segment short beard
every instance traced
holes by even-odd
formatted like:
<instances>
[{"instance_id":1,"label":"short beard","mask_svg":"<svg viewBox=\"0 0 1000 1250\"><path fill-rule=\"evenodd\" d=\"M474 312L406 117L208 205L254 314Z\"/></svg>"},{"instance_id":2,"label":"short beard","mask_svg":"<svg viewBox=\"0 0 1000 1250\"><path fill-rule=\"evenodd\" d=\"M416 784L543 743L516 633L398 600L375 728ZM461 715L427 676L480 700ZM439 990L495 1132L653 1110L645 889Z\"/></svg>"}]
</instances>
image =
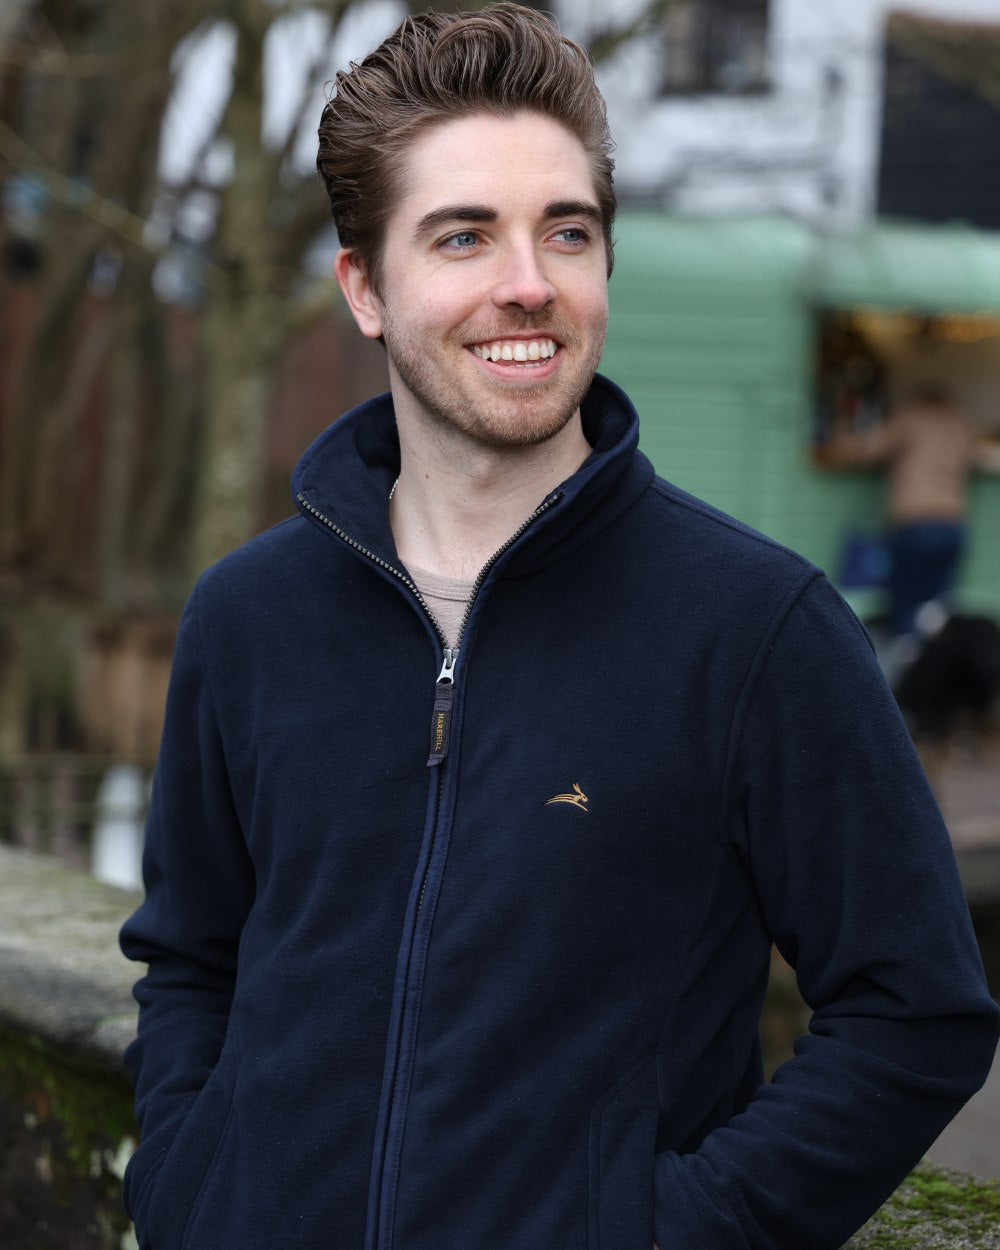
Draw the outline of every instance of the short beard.
<instances>
[{"instance_id":1,"label":"short beard","mask_svg":"<svg viewBox=\"0 0 1000 1250\"><path fill-rule=\"evenodd\" d=\"M498 398L509 398L510 404L490 409L471 406L459 388L452 390L434 385L431 370L422 367L422 359L410 352L391 319L384 316L383 329L388 354L399 378L435 424L449 431L458 430L480 445L496 449L528 448L544 444L559 434L573 418L590 388L603 344L598 344L592 364L578 380L576 387L566 395L554 410L546 411L559 394L559 383L554 380L551 392L543 384L526 396L524 390L516 384L495 383ZM475 336L475 341L483 342L504 337L515 329L530 329L551 335L562 343L573 343L573 336L559 331L552 325L552 318L543 314L523 320L525 325Z\"/></svg>"},{"instance_id":2,"label":"short beard","mask_svg":"<svg viewBox=\"0 0 1000 1250\"><path fill-rule=\"evenodd\" d=\"M562 406L546 416L544 421L532 421L525 412L520 419L511 419L503 409L446 408L424 389L422 376L409 371L409 361L396 359L394 363L400 377L434 423L443 429L460 430L478 444L495 449L527 448L544 444L559 434L573 418L590 387L589 379L579 394L573 393ZM514 403L523 396L520 389L500 385L501 395L506 391Z\"/></svg>"}]
</instances>

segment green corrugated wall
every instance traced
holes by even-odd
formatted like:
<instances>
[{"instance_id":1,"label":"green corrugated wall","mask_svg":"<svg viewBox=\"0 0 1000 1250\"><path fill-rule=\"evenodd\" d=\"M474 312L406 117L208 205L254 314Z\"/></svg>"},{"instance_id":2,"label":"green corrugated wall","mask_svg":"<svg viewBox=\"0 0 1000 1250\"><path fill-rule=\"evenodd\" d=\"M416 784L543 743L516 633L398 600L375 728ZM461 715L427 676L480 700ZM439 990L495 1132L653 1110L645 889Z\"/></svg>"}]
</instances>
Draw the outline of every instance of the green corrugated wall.
<instances>
[{"instance_id":1,"label":"green corrugated wall","mask_svg":"<svg viewBox=\"0 0 1000 1250\"><path fill-rule=\"evenodd\" d=\"M641 445L662 476L805 554L836 578L840 542L850 528L875 533L880 527L882 492L878 474L819 472L808 459L812 424L815 291L810 289L816 240L806 227L785 219L693 220L627 211L619 220L608 340L601 368L631 394L643 420ZM1000 613L1000 478L978 480L973 484L972 544L961 588L963 607ZM855 596L860 611L877 607L877 598Z\"/></svg>"}]
</instances>

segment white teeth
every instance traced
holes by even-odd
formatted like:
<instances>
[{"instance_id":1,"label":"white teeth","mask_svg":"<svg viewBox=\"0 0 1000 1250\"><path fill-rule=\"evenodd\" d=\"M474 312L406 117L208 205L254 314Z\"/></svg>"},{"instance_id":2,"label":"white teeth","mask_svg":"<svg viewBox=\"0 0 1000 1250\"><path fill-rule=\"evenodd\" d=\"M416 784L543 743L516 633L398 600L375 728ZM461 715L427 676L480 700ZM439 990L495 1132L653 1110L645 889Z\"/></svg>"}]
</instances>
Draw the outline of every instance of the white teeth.
<instances>
[{"instance_id":1,"label":"white teeth","mask_svg":"<svg viewBox=\"0 0 1000 1250\"><path fill-rule=\"evenodd\" d=\"M509 341L500 340L489 343L477 344L472 347L473 353L482 359L496 362L500 360L520 363L535 362L548 359L556 354L557 344L549 338L525 342L523 340Z\"/></svg>"}]
</instances>

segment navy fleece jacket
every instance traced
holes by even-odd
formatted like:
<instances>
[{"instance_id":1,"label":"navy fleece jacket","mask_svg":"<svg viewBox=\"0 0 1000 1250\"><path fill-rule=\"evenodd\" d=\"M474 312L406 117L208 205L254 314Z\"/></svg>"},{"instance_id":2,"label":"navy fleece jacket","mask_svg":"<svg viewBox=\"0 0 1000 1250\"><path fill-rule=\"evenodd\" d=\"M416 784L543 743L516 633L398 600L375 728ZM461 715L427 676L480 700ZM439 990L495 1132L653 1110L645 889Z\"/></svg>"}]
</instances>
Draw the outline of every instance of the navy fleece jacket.
<instances>
[{"instance_id":1,"label":"navy fleece jacket","mask_svg":"<svg viewBox=\"0 0 1000 1250\"><path fill-rule=\"evenodd\" d=\"M144 1248L167 1250L651 1250L819 1250L840 1245L888 1195L985 1076L997 1041L997 1010L989 998L946 832L862 629L818 571L802 559L659 480L637 449L637 418L622 392L598 378L583 408L593 454L482 572L453 667L444 664L439 633L395 554L386 505L399 454L390 400L373 400L335 424L306 452L293 480L301 514L234 552L203 576L183 616L147 836L147 897L121 934L125 954L150 966L137 988L140 1034L128 1053L143 1138L126 1174L126 1201ZM757 1031L773 941L794 967L813 1018L792 1059L763 1085Z\"/></svg>"}]
</instances>

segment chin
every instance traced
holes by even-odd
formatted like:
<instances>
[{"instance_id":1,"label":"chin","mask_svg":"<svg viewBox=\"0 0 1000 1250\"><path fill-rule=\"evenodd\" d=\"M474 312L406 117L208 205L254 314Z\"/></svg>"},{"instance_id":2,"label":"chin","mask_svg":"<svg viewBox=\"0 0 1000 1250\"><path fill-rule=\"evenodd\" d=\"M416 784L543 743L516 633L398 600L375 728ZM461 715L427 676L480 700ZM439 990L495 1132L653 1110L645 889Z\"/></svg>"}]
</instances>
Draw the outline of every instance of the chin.
<instances>
[{"instance_id":1,"label":"chin","mask_svg":"<svg viewBox=\"0 0 1000 1250\"><path fill-rule=\"evenodd\" d=\"M573 419L579 409L579 401L574 400L553 410L551 405L513 404L509 410L496 409L492 411L480 409L456 419L439 414L445 420L461 429L471 438L482 445L497 448L525 448L542 445L559 435Z\"/></svg>"},{"instance_id":2,"label":"chin","mask_svg":"<svg viewBox=\"0 0 1000 1250\"><path fill-rule=\"evenodd\" d=\"M555 425L518 425L496 426L481 424L467 432L480 444L498 449L514 449L540 446L552 440L565 428L570 418Z\"/></svg>"}]
</instances>

